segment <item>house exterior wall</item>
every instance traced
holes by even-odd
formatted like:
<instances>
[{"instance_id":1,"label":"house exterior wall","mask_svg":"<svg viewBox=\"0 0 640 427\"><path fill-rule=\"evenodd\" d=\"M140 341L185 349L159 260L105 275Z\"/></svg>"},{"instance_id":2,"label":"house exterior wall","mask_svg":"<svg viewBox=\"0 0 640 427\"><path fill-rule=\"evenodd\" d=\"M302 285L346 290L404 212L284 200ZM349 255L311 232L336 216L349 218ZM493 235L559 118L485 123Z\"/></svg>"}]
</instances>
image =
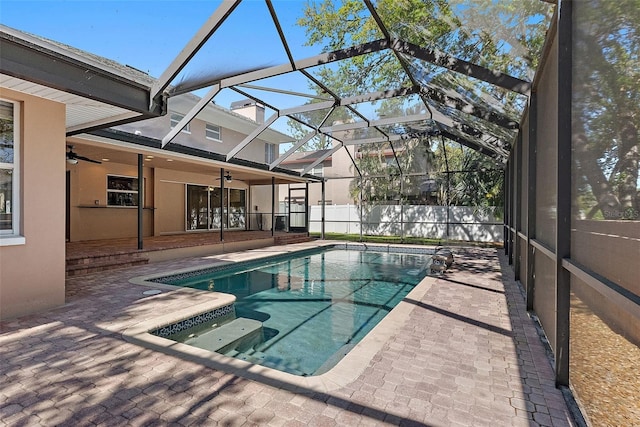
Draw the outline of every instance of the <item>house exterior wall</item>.
<instances>
[{"instance_id":1,"label":"house exterior wall","mask_svg":"<svg viewBox=\"0 0 640 427\"><path fill-rule=\"evenodd\" d=\"M334 153L332 157L332 162L330 174L333 176L338 176L347 177L354 176L358 173L354 170L352 161L347 152L348 151L355 160L355 146L345 146ZM350 186L352 179L335 179L327 181L325 191L325 199L332 201L332 204L352 204L354 201L349 192Z\"/></svg>"},{"instance_id":2,"label":"house exterior wall","mask_svg":"<svg viewBox=\"0 0 640 427\"><path fill-rule=\"evenodd\" d=\"M107 188L107 175L137 177L137 166L108 162L97 164L81 162L68 168L71 174L71 220L70 241L79 241L112 238L137 237L137 208L107 206L106 196ZM167 234L182 233L186 232L186 184L220 187L220 183L215 174L206 174L160 168L145 167L143 171L144 185L143 237ZM225 188L248 189L248 185L240 180L225 184ZM258 204L262 213L270 209L270 191L267 204L260 200ZM247 194L247 210L251 208Z\"/></svg>"},{"instance_id":3,"label":"house exterior wall","mask_svg":"<svg viewBox=\"0 0 640 427\"><path fill-rule=\"evenodd\" d=\"M270 230L272 226L272 219L271 215L272 209L272 186L270 185L251 186L250 202L249 206L251 214L250 217L250 224L253 230L254 229ZM282 192L279 185L274 186L276 203L279 199L279 194Z\"/></svg>"},{"instance_id":4,"label":"house exterior wall","mask_svg":"<svg viewBox=\"0 0 640 427\"><path fill-rule=\"evenodd\" d=\"M21 181L20 201L21 207L21 233L26 243L9 246L0 245L0 319L7 319L52 308L64 304L65 297L65 164L63 160L65 155L65 105L2 88L0 97L19 102L21 106L21 121L20 125L21 147L20 177Z\"/></svg>"},{"instance_id":5,"label":"house exterior wall","mask_svg":"<svg viewBox=\"0 0 640 427\"><path fill-rule=\"evenodd\" d=\"M105 162L98 164L79 162L75 165L69 165L67 169L71 175L70 202L70 241L77 241L131 237L137 236L137 207L119 207L107 206L107 175L116 175L136 178L138 174L137 166L127 165L110 162ZM149 208L153 206L153 168L144 168L143 175L145 182L145 198L144 207ZM153 210L145 209L143 215L143 236L151 236L153 231Z\"/></svg>"},{"instance_id":6,"label":"house exterior wall","mask_svg":"<svg viewBox=\"0 0 640 427\"><path fill-rule=\"evenodd\" d=\"M325 184L325 201L331 202L329 204L342 205L352 204L355 202L350 193L350 187L352 179L347 177L353 177L356 172L353 168L353 164L346 150L355 158L355 146L345 146L332 154L331 157L323 162L323 172L325 176L334 177L346 177L341 179L328 179ZM311 183L309 187L308 205L317 205L322 199L322 187L320 183ZM279 196L279 201L283 203L288 196L288 189L286 185L280 187ZM285 161L282 166L301 171L309 165L302 166L298 165L292 166L287 166ZM293 187L300 187L299 184Z\"/></svg>"},{"instance_id":7,"label":"house exterior wall","mask_svg":"<svg viewBox=\"0 0 640 427\"><path fill-rule=\"evenodd\" d=\"M207 122L196 118L191 121L189 133L182 131L178 133L172 142L178 144L218 154L226 154L244 140L247 135L241 133L224 127L223 123L210 123L221 127L221 141L218 141L206 138L206 128ZM144 120L130 124L118 126L117 128L131 133L139 133L144 136L161 140L170 132L171 128L170 112L165 116ZM259 139L254 141L238 153L236 157L260 163L265 163L265 142Z\"/></svg>"},{"instance_id":8,"label":"house exterior wall","mask_svg":"<svg viewBox=\"0 0 640 427\"><path fill-rule=\"evenodd\" d=\"M213 175L207 175L190 172L156 168L155 173L156 203L154 207L154 235L181 233L186 232L186 184L219 187L221 182ZM230 183L225 182L225 188L248 189L248 185L242 182L234 180ZM251 207L247 205L247 210Z\"/></svg>"}]
</instances>

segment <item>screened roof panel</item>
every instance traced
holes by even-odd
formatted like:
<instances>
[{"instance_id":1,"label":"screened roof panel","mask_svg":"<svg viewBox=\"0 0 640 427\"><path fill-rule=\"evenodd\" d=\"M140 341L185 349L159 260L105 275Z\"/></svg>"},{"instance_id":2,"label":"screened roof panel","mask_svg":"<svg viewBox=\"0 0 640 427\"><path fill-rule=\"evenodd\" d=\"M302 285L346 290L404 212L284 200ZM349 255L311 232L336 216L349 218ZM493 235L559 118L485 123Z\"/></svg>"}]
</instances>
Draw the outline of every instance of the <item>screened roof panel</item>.
<instances>
[{"instance_id":1,"label":"screened roof panel","mask_svg":"<svg viewBox=\"0 0 640 427\"><path fill-rule=\"evenodd\" d=\"M384 152L385 174L394 168L406 174L425 172L424 158L438 139L468 146L502 162L508 155L527 101L534 70L537 65L555 5L547 0L336 0L286 1L217 0L209 2L187 2L177 11L159 2L144 16L157 24L158 30L153 39L130 37L126 41L139 50L165 47L165 62L169 64L164 73L150 72L153 102L177 111L188 119L195 117L234 133L234 147L215 142L202 149L270 166L288 164L282 158L286 152L314 151L303 156L330 157L347 150L357 163L368 161ZM250 119L232 108L248 99L264 107L264 118ZM125 13L132 14L136 1L117 4ZM281 144L277 153L267 152L263 143ZM173 135L177 144L189 137L188 133L177 131ZM174 142L166 135L157 136L168 143ZM162 10L167 19L158 19L157 12ZM184 36L184 28L190 29L191 39ZM139 69L150 70L147 66L135 64ZM180 49L169 43L178 41Z\"/></svg>"},{"instance_id":2,"label":"screened roof panel","mask_svg":"<svg viewBox=\"0 0 640 427\"><path fill-rule=\"evenodd\" d=\"M347 106L336 106L330 114L325 123L326 127L335 128L337 131L352 127L354 123L365 122L365 119L354 110L351 109ZM326 131L331 131L331 129L326 129ZM324 128L321 129L325 130Z\"/></svg>"},{"instance_id":3,"label":"screened roof panel","mask_svg":"<svg viewBox=\"0 0 640 427\"><path fill-rule=\"evenodd\" d=\"M328 146L324 143L310 144L318 132L359 150L379 150L376 144L399 143L409 159L410 152L423 146L401 142L415 139L423 144L435 135L441 135L503 161L508 154L526 103L532 79L554 6L538 0L486 1L468 0L426 0L418 2L387 0L365 1L347 0L330 2L247 1L223 3L219 10L230 12L216 23L208 22L204 28L213 34L208 40L201 29L185 49L194 49L194 58L178 57L169 68L180 69L168 93L199 89L216 84L225 89L213 99L220 106L240 95L265 106L268 128L289 138L294 151ZM252 141L245 141L227 156L238 156ZM417 170L413 163L407 163L405 173ZM330 150L339 150L333 141ZM201 41L204 48L194 48Z\"/></svg>"},{"instance_id":4,"label":"screened roof panel","mask_svg":"<svg viewBox=\"0 0 640 427\"><path fill-rule=\"evenodd\" d=\"M430 135L434 135L438 133L437 124L431 119L422 119L418 120L413 120L401 122L397 122L392 124L377 126L380 130L391 136L401 137L399 138L392 138L395 142L399 139L405 139L426 137Z\"/></svg>"},{"instance_id":5,"label":"screened roof panel","mask_svg":"<svg viewBox=\"0 0 640 427\"><path fill-rule=\"evenodd\" d=\"M304 70L328 89L329 93L341 97L347 97L354 96L374 90L382 89L387 90L400 88L410 85L410 80L396 56L389 49L367 53L354 52L357 56L316 66L310 66ZM382 69L388 70L383 77L377 72ZM358 64L354 68L354 62Z\"/></svg>"},{"instance_id":6,"label":"screened roof panel","mask_svg":"<svg viewBox=\"0 0 640 427\"><path fill-rule=\"evenodd\" d=\"M392 117L401 119L408 116L423 115L428 114L428 110L418 94L411 94L404 96L396 96L386 99L377 99L370 101L352 104L351 107L357 111L368 120L373 121L384 119Z\"/></svg>"},{"instance_id":7,"label":"screened roof panel","mask_svg":"<svg viewBox=\"0 0 640 427\"><path fill-rule=\"evenodd\" d=\"M288 115L294 120L304 124L311 129L314 129L324 125L327 123L328 119L333 111L333 108L324 108L306 112L296 113Z\"/></svg>"},{"instance_id":8,"label":"screened roof panel","mask_svg":"<svg viewBox=\"0 0 640 427\"><path fill-rule=\"evenodd\" d=\"M433 0L427 0L420 2L393 2L389 0L377 0L374 5L384 24L393 37L423 46L443 51L452 56L532 82L536 64L531 59L539 55L543 40L535 40L536 36L548 28L553 10L553 5L537 0L500 1L452 0L445 2ZM404 12L421 18L406 22L404 13L398 13L398 8L404 8ZM396 3L392 9L388 7L390 3ZM539 27L543 30L535 31L535 27Z\"/></svg>"},{"instance_id":9,"label":"screened roof panel","mask_svg":"<svg viewBox=\"0 0 640 427\"><path fill-rule=\"evenodd\" d=\"M180 90L184 87L204 86L227 77L288 62L286 51L282 45L276 28L270 16L265 2L242 1L238 5L219 26L175 78L172 84L176 90Z\"/></svg>"},{"instance_id":10,"label":"screened roof panel","mask_svg":"<svg viewBox=\"0 0 640 427\"><path fill-rule=\"evenodd\" d=\"M504 116L511 120L518 121L526 101L526 96L522 95L463 74L450 71L438 66L422 60L405 56L414 70L413 74L422 86L426 88L435 88L447 96L451 96L496 114Z\"/></svg>"},{"instance_id":11,"label":"screened roof panel","mask_svg":"<svg viewBox=\"0 0 640 427\"><path fill-rule=\"evenodd\" d=\"M360 144L367 141L379 140L383 140L387 139L385 134L381 132L377 129L372 127L361 127L351 130L342 132L338 132L334 133L334 137L338 138L340 140L345 144Z\"/></svg>"},{"instance_id":12,"label":"screened roof panel","mask_svg":"<svg viewBox=\"0 0 640 427\"><path fill-rule=\"evenodd\" d=\"M298 72L289 72L242 84L236 85L237 90L246 93L249 97L254 97L263 101L267 104L278 110L290 109L313 102L322 101L330 101L334 99L326 95L319 95L320 88L303 74ZM297 88L294 90L289 88Z\"/></svg>"},{"instance_id":13,"label":"screened roof panel","mask_svg":"<svg viewBox=\"0 0 640 427\"><path fill-rule=\"evenodd\" d=\"M481 139L494 138L501 140L504 145L510 145L513 141L517 134L515 130L510 130L460 111L453 108L442 105L433 101L429 101L430 106L434 114L433 116L435 121L454 127L467 134L477 137Z\"/></svg>"},{"instance_id":14,"label":"screened roof panel","mask_svg":"<svg viewBox=\"0 0 640 427\"><path fill-rule=\"evenodd\" d=\"M383 34L378 27L374 25L369 11L363 3L338 0L333 0L334 9L323 8L324 14L313 16L305 12L305 6L313 7L319 10L322 8L321 2L283 1L276 1L272 3L293 58L297 60L327 52L356 46L383 38ZM339 39L332 42L326 38L318 31L310 30L309 21L314 21L321 26L329 26L345 35Z\"/></svg>"},{"instance_id":15,"label":"screened roof panel","mask_svg":"<svg viewBox=\"0 0 640 427\"><path fill-rule=\"evenodd\" d=\"M443 137L450 139L455 138L455 141L470 148L483 152L487 155L501 162L506 162L509 152L509 146L503 147L497 141L485 140L470 135L454 127L450 127L442 124L440 126L443 132Z\"/></svg>"}]
</instances>

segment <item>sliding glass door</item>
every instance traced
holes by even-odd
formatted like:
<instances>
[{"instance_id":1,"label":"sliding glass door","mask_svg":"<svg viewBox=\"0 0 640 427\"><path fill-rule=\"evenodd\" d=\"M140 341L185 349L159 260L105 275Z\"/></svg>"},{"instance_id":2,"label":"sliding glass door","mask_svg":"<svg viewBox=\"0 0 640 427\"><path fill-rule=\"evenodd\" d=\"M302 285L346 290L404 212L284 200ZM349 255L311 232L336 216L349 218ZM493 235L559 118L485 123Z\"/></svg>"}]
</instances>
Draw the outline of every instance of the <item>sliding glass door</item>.
<instances>
[{"instance_id":1,"label":"sliding glass door","mask_svg":"<svg viewBox=\"0 0 640 427\"><path fill-rule=\"evenodd\" d=\"M226 209L222 209L221 206L226 206L226 200L223 200L221 205L221 188L212 188L210 191L210 229L220 229L222 224L225 222L224 219L226 215ZM227 192L227 189L225 189L225 196Z\"/></svg>"},{"instance_id":2,"label":"sliding glass door","mask_svg":"<svg viewBox=\"0 0 640 427\"><path fill-rule=\"evenodd\" d=\"M231 189L225 188L222 197L220 187L212 187L187 184L186 192L187 196L186 207L187 230L201 230L199 229L219 230L222 226L225 229L244 229L246 225L246 190L242 189Z\"/></svg>"},{"instance_id":3,"label":"sliding glass door","mask_svg":"<svg viewBox=\"0 0 640 427\"><path fill-rule=\"evenodd\" d=\"M208 229L209 227L208 217L209 207L209 194L208 187L206 186L187 185L186 199L186 216L187 220L186 229L191 230Z\"/></svg>"},{"instance_id":4,"label":"sliding glass door","mask_svg":"<svg viewBox=\"0 0 640 427\"><path fill-rule=\"evenodd\" d=\"M241 189L229 189L229 203L227 228L232 229L245 229L246 205L246 196L245 198L246 191Z\"/></svg>"}]
</instances>

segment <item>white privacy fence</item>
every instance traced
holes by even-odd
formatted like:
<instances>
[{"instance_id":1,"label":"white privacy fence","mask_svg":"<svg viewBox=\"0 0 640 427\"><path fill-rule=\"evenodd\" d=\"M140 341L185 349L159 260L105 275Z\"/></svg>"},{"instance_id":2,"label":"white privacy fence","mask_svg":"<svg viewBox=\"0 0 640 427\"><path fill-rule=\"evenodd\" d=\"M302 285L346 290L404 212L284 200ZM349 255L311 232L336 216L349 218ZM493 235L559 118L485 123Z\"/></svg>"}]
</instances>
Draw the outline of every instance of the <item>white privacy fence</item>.
<instances>
[{"instance_id":1,"label":"white privacy fence","mask_svg":"<svg viewBox=\"0 0 640 427\"><path fill-rule=\"evenodd\" d=\"M503 223L492 214L493 210L481 212L471 207L451 206L403 205L381 205L362 207L362 222L360 216L360 207L355 205L327 205L325 209L325 232L329 233L352 234L360 234L362 225L362 233L368 235L412 237L485 242L503 242ZM309 231L319 233L322 226L321 221L322 217L321 206L313 205L310 211Z\"/></svg>"}]
</instances>

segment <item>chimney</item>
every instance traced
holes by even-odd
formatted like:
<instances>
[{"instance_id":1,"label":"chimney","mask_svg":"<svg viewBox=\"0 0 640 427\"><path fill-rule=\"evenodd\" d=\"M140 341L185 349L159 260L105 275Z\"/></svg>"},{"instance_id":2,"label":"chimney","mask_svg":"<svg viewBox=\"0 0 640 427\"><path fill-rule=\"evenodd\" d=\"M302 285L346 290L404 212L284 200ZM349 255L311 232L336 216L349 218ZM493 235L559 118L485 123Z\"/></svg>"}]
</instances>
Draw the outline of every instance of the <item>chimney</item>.
<instances>
[{"instance_id":1,"label":"chimney","mask_svg":"<svg viewBox=\"0 0 640 427\"><path fill-rule=\"evenodd\" d=\"M263 124L265 116L265 107L261 105L250 99L244 99L246 100L236 101L231 104L231 109L232 111L250 119L254 121L259 124Z\"/></svg>"}]
</instances>

